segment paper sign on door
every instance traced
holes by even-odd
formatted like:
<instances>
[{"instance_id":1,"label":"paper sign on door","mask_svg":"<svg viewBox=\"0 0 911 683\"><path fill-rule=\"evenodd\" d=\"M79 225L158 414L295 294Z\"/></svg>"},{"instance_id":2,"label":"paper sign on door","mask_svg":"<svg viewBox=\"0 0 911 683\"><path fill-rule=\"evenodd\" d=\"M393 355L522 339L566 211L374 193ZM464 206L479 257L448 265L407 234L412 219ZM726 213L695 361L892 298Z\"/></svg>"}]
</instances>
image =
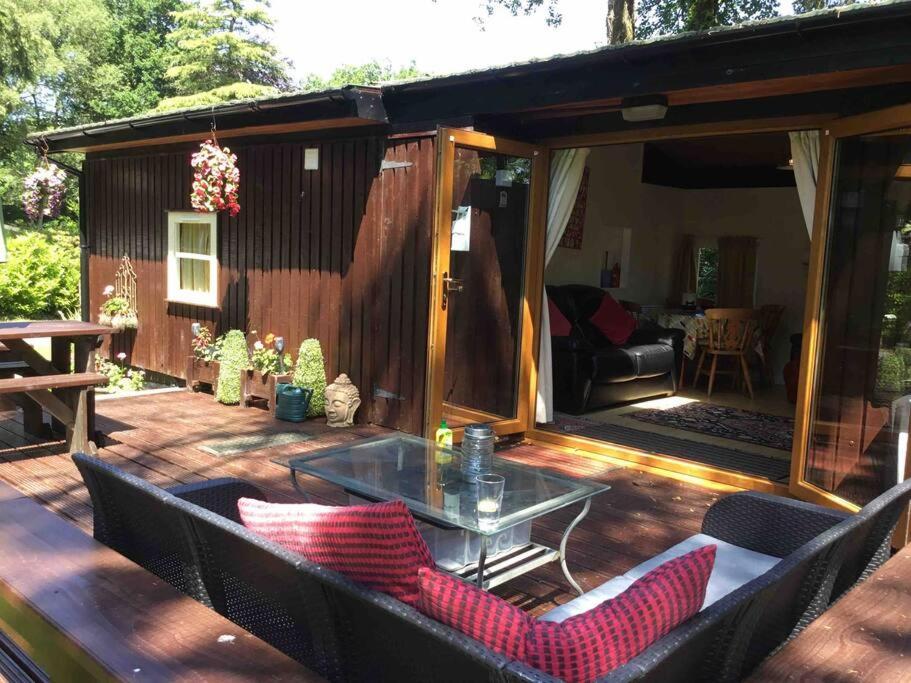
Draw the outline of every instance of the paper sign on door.
<instances>
[{"instance_id":1,"label":"paper sign on door","mask_svg":"<svg viewBox=\"0 0 911 683\"><path fill-rule=\"evenodd\" d=\"M471 226L471 206L460 206L453 210L450 251L461 251L465 252L469 251Z\"/></svg>"}]
</instances>

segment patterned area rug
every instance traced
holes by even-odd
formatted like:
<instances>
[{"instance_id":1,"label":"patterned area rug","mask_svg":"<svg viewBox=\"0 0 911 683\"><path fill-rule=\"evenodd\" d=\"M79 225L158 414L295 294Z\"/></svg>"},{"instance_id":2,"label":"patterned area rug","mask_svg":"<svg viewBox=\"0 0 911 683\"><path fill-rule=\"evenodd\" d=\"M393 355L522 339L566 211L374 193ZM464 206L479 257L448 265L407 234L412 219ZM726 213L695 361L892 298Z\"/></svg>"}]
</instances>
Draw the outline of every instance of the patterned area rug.
<instances>
[{"instance_id":1,"label":"patterned area rug","mask_svg":"<svg viewBox=\"0 0 911 683\"><path fill-rule=\"evenodd\" d=\"M640 421L677 429L686 430L787 451L791 451L794 425L793 418L702 403L696 402L667 409L648 409L629 413L628 416Z\"/></svg>"}]
</instances>

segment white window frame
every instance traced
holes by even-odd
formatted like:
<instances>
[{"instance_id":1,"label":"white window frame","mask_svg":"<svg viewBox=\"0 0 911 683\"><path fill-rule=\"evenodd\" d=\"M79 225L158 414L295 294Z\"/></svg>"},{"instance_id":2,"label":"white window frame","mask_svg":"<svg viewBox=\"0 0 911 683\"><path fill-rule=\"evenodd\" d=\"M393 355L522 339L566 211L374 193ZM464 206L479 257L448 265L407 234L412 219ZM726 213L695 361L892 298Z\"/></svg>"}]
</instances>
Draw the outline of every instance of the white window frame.
<instances>
[{"instance_id":1,"label":"white window frame","mask_svg":"<svg viewBox=\"0 0 911 683\"><path fill-rule=\"evenodd\" d=\"M217 213L181 212L168 212L167 298L169 302L203 306L217 308L218 261L217 256ZM180 259L190 259L210 262L209 277L209 292L198 292L181 289L178 264ZM205 255L177 251L179 240L179 227L180 223L196 223L208 225L210 231L209 254Z\"/></svg>"}]
</instances>

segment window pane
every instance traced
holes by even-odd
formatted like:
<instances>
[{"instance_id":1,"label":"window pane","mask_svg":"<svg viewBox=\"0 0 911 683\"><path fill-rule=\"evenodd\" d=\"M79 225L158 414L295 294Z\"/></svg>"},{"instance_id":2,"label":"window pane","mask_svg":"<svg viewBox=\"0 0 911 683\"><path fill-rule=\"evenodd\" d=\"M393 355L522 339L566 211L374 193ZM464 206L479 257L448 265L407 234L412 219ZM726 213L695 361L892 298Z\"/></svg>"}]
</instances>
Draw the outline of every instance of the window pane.
<instances>
[{"instance_id":1,"label":"window pane","mask_svg":"<svg viewBox=\"0 0 911 683\"><path fill-rule=\"evenodd\" d=\"M210 291L210 273L211 263L208 261L182 258L178 260L179 274L179 288L182 290L206 293Z\"/></svg>"},{"instance_id":2,"label":"window pane","mask_svg":"<svg viewBox=\"0 0 911 683\"><path fill-rule=\"evenodd\" d=\"M178 251L188 253L192 253L206 255L210 255L210 225L206 223L199 223L190 222L179 224L179 242Z\"/></svg>"},{"instance_id":3,"label":"window pane","mask_svg":"<svg viewBox=\"0 0 911 683\"><path fill-rule=\"evenodd\" d=\"M907 267L911 237L911 185L904 172L911 161L911 135L887 134L844 139L838 145L829 222L819 361L805 477L812 484L861 505L904 477L908 409L911 405L911 276Z\"/></svg>"}]
</instances>

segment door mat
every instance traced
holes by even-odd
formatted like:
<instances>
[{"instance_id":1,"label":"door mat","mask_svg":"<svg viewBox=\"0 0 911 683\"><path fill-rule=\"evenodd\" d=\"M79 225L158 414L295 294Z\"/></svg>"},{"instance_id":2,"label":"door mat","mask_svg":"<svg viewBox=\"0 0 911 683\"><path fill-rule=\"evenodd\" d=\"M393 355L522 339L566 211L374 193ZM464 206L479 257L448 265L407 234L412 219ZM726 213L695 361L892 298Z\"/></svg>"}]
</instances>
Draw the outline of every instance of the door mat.
<instances>
[{"instance_id":1,"label":"door mat","mask_svg":"<svg viewBox=\"0 0 911 683\"><path fill-rule=\"evenodd\" d=\"M678 458L736 472L749 474L785 483L789 478L790 466L789 460L782 460L729 448L648 432L610 423L600 423L555 413L556 422L551 429L602 441L627 446L650 453Z\"/></svg>"},{"instance_id":2,"label":"door mat","mask_svg":"<svg viewBox=\"0 0 911 683\"><path fill-rule=\"evenodd\" d=\"M794 423L793 418L699 402L695 402L663 410L651 409L637 411L628 415L637 420L667 427L707 434L717 437L759 445L791 452Z\"/></svg>"},{"instance_id":3,"label":"door mat","mask_svg":"<svg viewBox=\"0 0 911 683\"><path fill-rule=\"evenodd\" d=\"M266 434L256 434L215 441L206 442L198 446L199 449L213 455L222 457L250 451L271 448L309 441L315 437L302 432L279 432Z\"/></svg>"}]
</instances>

